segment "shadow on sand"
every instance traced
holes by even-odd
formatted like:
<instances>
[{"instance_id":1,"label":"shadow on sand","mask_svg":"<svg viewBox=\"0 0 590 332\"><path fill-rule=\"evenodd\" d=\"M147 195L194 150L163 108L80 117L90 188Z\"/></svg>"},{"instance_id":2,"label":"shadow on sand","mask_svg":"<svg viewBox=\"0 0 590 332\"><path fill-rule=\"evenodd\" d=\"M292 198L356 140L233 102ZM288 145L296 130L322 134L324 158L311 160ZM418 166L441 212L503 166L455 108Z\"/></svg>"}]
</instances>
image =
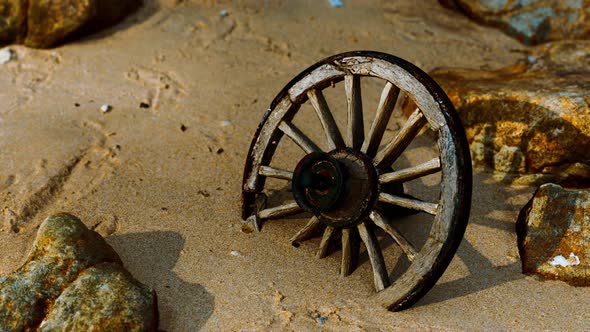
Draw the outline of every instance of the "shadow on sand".
<instances>
[{"instance_id":1,"label":"shadow on sand","mask_svg":"<svg viewBox=\"0 0 590 332\"><path fill-rule=\"evenodd\" d=\"M185 245L185 240L179 233L168 231L155 231L153 232L137 233L109 236L107 241L120 255L127 269L140 281L155 289L157 293L160 316L160 326L165 328L170 325L174 325L176 330L200 330L214 311L214 298L202 285L187 282L181 279L173 270Z\"/></svg>"}]
</instances>

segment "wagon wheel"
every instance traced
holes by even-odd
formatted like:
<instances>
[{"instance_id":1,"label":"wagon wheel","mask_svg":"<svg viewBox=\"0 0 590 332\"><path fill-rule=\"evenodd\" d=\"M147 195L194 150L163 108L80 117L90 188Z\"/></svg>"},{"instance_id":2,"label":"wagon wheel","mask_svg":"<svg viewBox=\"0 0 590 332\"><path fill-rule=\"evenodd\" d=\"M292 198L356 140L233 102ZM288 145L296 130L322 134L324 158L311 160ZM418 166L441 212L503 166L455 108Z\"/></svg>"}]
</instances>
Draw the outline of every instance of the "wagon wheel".
<instances>
[{"instance_id":1,"label":"wagon wheel","mask_svg":"<svg viewBox=\"0 0 590 332\"><path fill-rule=\"evenodd\" d=\"M318 254L320 258L327 254L329 243L336 233L341 233L342 260L341 273L344 277L353 271L358 249L356 240L359 236L365 246L373 271L377 302L394 311L406 309L420 299L437 281L451 261L463 236L468 220L471 195L471 161L463 129L453 106L439 86L425 73L413 65L397 57L377 52L360 51L336 55L319 62L297 76L278 94L265 114L252 142L246 162L243 183L243 217L260 227L261 222L307 212L312 214L309 221L290 241L301 241L309 238L312 231L325 226ZM438 151L437 157L417 165L393 170L391 165L404 154L408 146L425 127L432 132ZM388 209L387 206L397 206L433 216L429 232L421 248L416 248L397 227L395 219L403 213L402 209ZM360 76L371 77L383 80L384 86L374 119L366 136L364 132ZM381 244L376 235L377 228L390 237L406 256L410 266L398 277L390 281ZM327 149L323 149L292 122L307 100L311 103L325 134ZM438 201L422 201L404 193L404 183L424 177L436 173L440 176ZM322 90L344 81L347 109L346 131L342 135ZM292 171L270 166L279 142L284 135L306 153ZM268 177L290 181L292 200L266 208L265 182ZM394 109L400 107L404 99L414 104L414 109L392 140L381 142Z\"/></svg>"}]
</instances>

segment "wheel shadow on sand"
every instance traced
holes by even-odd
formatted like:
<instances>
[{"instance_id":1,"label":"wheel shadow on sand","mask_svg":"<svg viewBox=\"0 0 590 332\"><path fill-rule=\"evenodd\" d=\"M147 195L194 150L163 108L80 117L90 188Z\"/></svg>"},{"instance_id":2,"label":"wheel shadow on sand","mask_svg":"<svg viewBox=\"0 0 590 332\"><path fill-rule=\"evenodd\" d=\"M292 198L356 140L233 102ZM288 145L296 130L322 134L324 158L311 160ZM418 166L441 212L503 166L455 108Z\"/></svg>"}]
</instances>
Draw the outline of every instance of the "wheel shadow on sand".
<instances>
[{"instance_id":1,"label":"wheel shadow on sand","mask_svg":"<svg viewBox=\"0 0 590 332\"><path fill-rule=\"evenodd\" d=\"M152 232L136 233L108 236L107 241L119 254L126 268L140 281L156 290L158 298L158 303L160 318L160 328L166 329L173 325L175 330L189 330L196 331L203 327L213 312L214 304L214 297L200 284L186 282L176 274L173 270L185 245L185 239L178 233L170 231L154 231Z\"/></svg>"},{"instance_id":2,"label":"wheel shadow on sand","mask_svg":"<svg viewBox=\"0 0 590 332\"><path fill-rule=\"evenodd\" d=\"M459 258L466 267L469 273L468 275L452 281L436 284L424 298L416 304L416 307L443 302L452 299L472 294L507 283L525 278L521 271L520 258L515 262L502 265L494 262L498 258L490 259L486 254L476 247L475 243L483 237L491 237L493 242L498 231L515 234L516 212L513 220L507 220L491 217L494 211L519 211L524 206L511 202L510 196L532 193L531 188L514 189L508 190L504 182L488 184L491 174L485 173L473 174L473 187L479 189L473 191L471 215L468 228L474 224L486 227L482 231L472 232L467 231L465 238L463 239L454 259ZM513 246L517 249L517 242L515 237L513 243L498 243L498 247ZM474 203L478 201L487 202L494 200L497 204ZM505 238L499 238L494 241L504 241Z\"/></svg>"}]
</instances>

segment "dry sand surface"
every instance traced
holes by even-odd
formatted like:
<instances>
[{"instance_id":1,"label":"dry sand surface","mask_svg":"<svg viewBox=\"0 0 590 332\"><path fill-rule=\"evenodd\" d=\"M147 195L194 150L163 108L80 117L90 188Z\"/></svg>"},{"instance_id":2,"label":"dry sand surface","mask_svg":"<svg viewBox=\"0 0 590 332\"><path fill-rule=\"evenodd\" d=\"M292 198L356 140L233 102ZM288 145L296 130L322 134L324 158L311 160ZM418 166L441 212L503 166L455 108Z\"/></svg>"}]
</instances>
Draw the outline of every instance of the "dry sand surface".
<instances>
[{"instance_id":1,"label":"dry sand surface","mask_svg":"<svg viewBox=\"0 0 590 332\"><path fill-rule=\"evenodd\" d=\"M268 104L285 83L305 68L324 57L348 50L371 49L401 56L427 71L439 66L495 68L516 62L525 48L497 30L478 26L459 14L441 8L436 1L347 1L344 8L332 8L327 1L247 0L234 2L152 0L138 13L112 29L49 51L14 47L19 58L0 66L0 207L4 208L0 236L0 274L8 274L24 260L40 222L52 212L69 211L106 236L136 278L157 290L163 331L225 330L497 330L577 330L590 328L590 290L551 281L544 282L521 274L513 223L535 188L512 186L483 171L475 171L473 207L467 234L451 266L430 293L411 309L395 314L372 303L373 290L370 264L366 261L348 278L338 276L339 252L322 260L314 259L318 238L293 248L286 240L307 221L302 218L268 223L261 233L241 233L240 202L242 170L251 137ZM8 222L15 213L24 221L16 226ZM114 107L109 113L101 113L100 106L107 103ZM225 8L229 16L218 15ZM144 101L150 108L139 107Z\"/></svg>"}]
</instances>

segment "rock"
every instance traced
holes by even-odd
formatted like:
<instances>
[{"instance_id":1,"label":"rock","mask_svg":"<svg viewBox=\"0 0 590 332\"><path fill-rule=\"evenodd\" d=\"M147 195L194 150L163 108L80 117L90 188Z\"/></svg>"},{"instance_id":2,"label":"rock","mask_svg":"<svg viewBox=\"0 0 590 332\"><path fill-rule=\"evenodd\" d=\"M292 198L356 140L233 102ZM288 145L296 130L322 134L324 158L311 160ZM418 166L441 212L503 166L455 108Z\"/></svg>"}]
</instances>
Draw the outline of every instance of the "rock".
<instances>
[{"instance_id":1,"label":"rock","mask_svg":"<svg viewBox=\"0 0 590 332\"><path fill-rule=\"evenodd\" d=\"M590 190L569 191L555 184L544 184L536 191L533 197L521 211L516 224L516 229L523 273L530 274L536 274L545 278L561 280L576 286L590 286Z\"/></svg>"},{"instance_id":2,"label":"rock","mask_svg":"<svg viewBox=\"0 0 590 332\"><path fill-rule=\"evenodd\" d=\"M37 48L45 48L53 46L76 34L94 31L116 23L141 5L142 0L6 0L0 0L0 44L18 43Z\"/></svg>"},{"instance_id":3,"label":"rock","mask_svg":"<svg viewBox=\"0 0 590 332\"><path fill-rule=\"evenodd\" d=\"M449 68L437 69L429 73L444 89L460 114L471 148L473 163L490 167L500 173L535 174L531 179L543 179L573 186L582 186L590 184L590 155L587 150L590 146L590 41L567 41L535 47L521 63L493 71ZM406 106L405 113L411 109L411 105Z\"/></svg>"},{"instance_id":4,"label":"rock","mask_svg":"<svg viewBox=\"0 0 590 332\"><path fill-rule=\"evenodd\" d=\"M157 313L155 297L149 289L135 280L125 271L118 255L99 234L90 230L77 218L68 214L58 214L48 218L41 224L31 252L23 265L8 277L0 277L0 331L33 330L43 324L62 330L75 326L84 327L89 330L104 330L121 331L130 330L147 331L156 329ZM70 309L82 313L94 310L91 315L75 315L66 320L62 314ZM106 293L116 290L117 296L95 297L99 291ZM64 325L59 325L53 318L57 316ZM69 303L62 303L66 298ZM131 326L127 323L138 323Z\"/></svg>"},{"instance_id":5,"label":"rock","mask_svg":"<svg viewBox=\"0 0 590 332\"><path fill-rule=\"evenodd\" d=\"M7 47L0 49L0 64L4 64L13 60L15 56L14 51L10 48Z\"/></svg>"},{"instance_id":6,"label":"rock","mask_svg":"<svg viewBox=\"0 0 590 332\"><path fill-rule=\"evenodd\" d=\"M497 27L525 44L532 45L552 41L571 39L585 39L590 37L590 0L504 0L438 0L442 5L462 12L474 20L487 25Z\"/></svg>"},{"instance_id":7,"label":"rock","mask_svg":"<svg viewBox=\"0 0 590 332\"><path fill-rule=\"evenodd\" d=\"M74 282L66 288L56 300L51 310L40 326L40 331L54 331L58 330L75 331L97 330L110 331L131 331L156 330L157 326L156 320L157 314L153 312L156 305L156 296L147 288L134 279L121 265L113 263L101 263L82 272Z\"/></svg>"}]
</instances>

